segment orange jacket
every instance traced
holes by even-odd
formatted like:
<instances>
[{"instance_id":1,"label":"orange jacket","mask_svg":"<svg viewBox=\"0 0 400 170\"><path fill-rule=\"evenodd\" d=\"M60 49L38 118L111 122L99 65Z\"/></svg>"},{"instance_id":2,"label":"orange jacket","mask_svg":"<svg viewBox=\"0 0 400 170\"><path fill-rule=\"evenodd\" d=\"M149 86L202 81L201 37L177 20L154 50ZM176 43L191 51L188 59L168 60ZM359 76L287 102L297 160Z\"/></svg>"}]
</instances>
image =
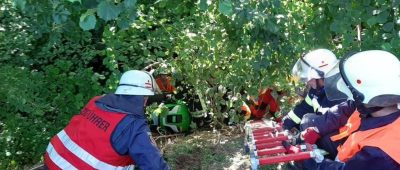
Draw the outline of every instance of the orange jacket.
<instances>
[{"instance_id":1,"label":"orange jacket","mask_svg":"<svg viewBox=\"0 0 400 170\"><path fill-rule=\"evenodd\" d=\"M267 106L269 106L269 113L273 113L272 114L278 111L279 111L279 105L275 98L271 95L272 91L271 89L268 89L259 94L258 99L258 101L254 102L254 105L250 105L251 114L257 119L259 119L263 118L267 110ZM274 116L273 114L272 116Z\"/></svg>"},{"instance_id":2,"label":"orange jacket","mask_svg":"<svg viewBox=\"0 0 400 170\"><path fill-rule=\"evenodd\" d=\"M388 155L395 161L400 164L400 147L398 146L400 139L400 135L397 134L400 132L400 118L389 124L385 126L377 128L364 131L357 131L361 123L361 119L359 118L359 114L357 111L352 115L353 119L350 117L346 126L346 130L342 132L342 135L345 131L348 137L344 144L338 147L338 159L343 162L345 162L349 160L366 146L376 147L380 149ZM345 137L344 135L339 137Z\"/></svg>"},{"instance_id":3,"label":"orange jacket","mask_svg":"<svg viewBox=\"0 0 400 170\"><path fill-rule=\"evenodd\" d=\"M171 93L175 93L175 87L171 85L171 77L168 76L167 78L164 78L160 76L156 78L156 82L162 92Z\"/></svg>"},{"instance_id":4,"label":"orange jacket","mask_svg":"<svg viewBox=\"0 0 400 170\"><path fill-rule=\"evenodd\" d=\"M360 128L361 122L360 113L356 110L349 118L347 121L346 125L345 125L339 129L339 134L330 137L332 141L337 141L346 137L347 137L357 130L358 130L359 126Z\"/></svg>"}]
</instances>

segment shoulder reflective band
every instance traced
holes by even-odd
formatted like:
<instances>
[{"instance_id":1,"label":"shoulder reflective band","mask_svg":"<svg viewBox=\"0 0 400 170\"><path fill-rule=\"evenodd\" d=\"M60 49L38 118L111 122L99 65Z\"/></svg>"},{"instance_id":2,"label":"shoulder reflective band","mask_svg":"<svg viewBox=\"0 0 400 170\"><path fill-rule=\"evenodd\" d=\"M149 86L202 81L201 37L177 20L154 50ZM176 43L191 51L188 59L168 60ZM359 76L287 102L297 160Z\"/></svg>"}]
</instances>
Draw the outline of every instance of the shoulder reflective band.
<instances>
[{"instance_id":1,"label":"shoulder reflective band","mask_svg":"<svg viewBox=\"0 0 400 170\"><path fill-rule=\"evenodd\" d=\"M313 104L312 100L309 96L308 93L305 99L305 101L308 105L313 106Z\"/></svg>"},{"instance_id":2,"label":"shoulder reflective band","mask_svg":"<svg viewBox=\"0 0 400 170\"><path fill-rule=\"evenodd\" d=\"M315 98L311 99L309 95L307 95L305 99L305 102L312 107L314 112L315 112L321 107L317 99Z\"/></svg>"},{"instance_id":3,"label":"shoulder reflective band","mask_svg":"<svg viewBox=\"0 0 400 170\"><path fill-rule=\"evenodd\" d=\"M298 117L293 111L292 109L288 114L289 118L297 124L300 124L301 120L302 119Z\"/></svg>"}]
</instances>

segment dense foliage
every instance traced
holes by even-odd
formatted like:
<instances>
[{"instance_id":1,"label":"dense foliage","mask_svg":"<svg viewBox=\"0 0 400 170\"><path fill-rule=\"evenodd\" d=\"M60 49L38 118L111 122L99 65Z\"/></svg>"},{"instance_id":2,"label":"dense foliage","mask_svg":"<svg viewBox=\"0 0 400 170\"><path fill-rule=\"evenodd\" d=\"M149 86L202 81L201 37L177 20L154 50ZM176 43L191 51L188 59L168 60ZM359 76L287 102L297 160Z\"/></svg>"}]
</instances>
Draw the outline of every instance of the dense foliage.
<instances>
[{"instance_id":1,"label":"dense foliage","mask_svg":"<svg viewBox=\"0 0 400 170\"><path fill-rule=\"evenodd\" d=\"M201 94L210 106L208 111L215 113L216 121L222 116L218 103L224 102L221 95L225 90L218 89L219 85L231 90L231 96L240 97L238 93L242 88L255 95L258 88L264 86L276 86L291 91L289 77L291 66L303 52L320 47L331 49L340 56L348 52L372 49L384 49L399 55L400 43L400 21L399 8L400 0L361 0L357 1L329 0L306 0L302 1L282 0L147 0L140 1L131 0L2 0L0 4L0 148L0 169L17 169L39 162L50 137L67 124L71 116L79 111L91 97L113 91L122 71L130 69L141 69L145 66L157 61L167 62L174 70L174 77L192 86L197 93Z\"/></svg>"}]
</instances>

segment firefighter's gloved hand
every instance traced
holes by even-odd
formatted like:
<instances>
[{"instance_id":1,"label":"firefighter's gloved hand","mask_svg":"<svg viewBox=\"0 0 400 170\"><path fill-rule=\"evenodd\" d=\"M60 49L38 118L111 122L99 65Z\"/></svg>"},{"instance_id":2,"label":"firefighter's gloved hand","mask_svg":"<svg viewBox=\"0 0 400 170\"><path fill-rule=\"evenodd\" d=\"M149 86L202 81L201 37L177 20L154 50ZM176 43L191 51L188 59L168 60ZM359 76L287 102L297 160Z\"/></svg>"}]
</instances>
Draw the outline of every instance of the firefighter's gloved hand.
<instances>
[{"instance_id":1,"label":"firefighter's gloved hand","mask_svg":"<svg viewBox=\"0 0 400 170\"><path fill-rule=\"evenodd\" d=\"M289 145L286 149L286 150L288 154L297 153L301 152L301 150L299 146L297 146Z\"/></svg>"},{"instance_id":2,"label":"firefighter's gloved hand","mask_svg":"<svg viewBox=\"0 0 400 170\"><path fill-rule=\"evenodd\" d=\"M324 115L330 108L329 107L323 108L324 107L319 107L317 110L317 111L320 115Z\"/></svg>"},{"instance_id":3,"label":"firefighter's gloved hand","mask_svg":"<svg viewBox=\"0 0 400 170\"><path fill-rule=\"evenodd\" d=\"M320 163L324 160L324 156L323 152L319 149L314 149L312 152L312 156L316 163Z\"/></svg>"},{"instance_id":4,"label":"firefighter's gloved hand","mask_svg":"<svg viewBox=\"0 0 400 170\"><path fill-rule=\"evenodd\" d=\"M311 144L315 144L316 142L320 137L318 129L314 127L310 127L308 128L302 132L300 136L302 140L303 140L307 143Z\"/></svg>"}]
</instances>

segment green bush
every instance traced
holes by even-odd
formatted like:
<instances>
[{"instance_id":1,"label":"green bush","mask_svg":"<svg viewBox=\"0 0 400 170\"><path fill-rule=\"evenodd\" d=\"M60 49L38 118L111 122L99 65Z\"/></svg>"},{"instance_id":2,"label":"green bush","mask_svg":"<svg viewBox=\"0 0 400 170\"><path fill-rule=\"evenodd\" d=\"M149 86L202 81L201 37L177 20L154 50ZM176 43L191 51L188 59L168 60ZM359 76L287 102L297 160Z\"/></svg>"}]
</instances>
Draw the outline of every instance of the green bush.
<instances>
[{"instance_id":1,"label":"green bush","mask_svg":"<svg viewBox=\"0 0 400 170\"><path fill-rule=\"evenodd\" d=\"M132 69L140 69L154 61L166 61L175 69L174 74L184 83L193 87L195 92L202 95L208 106L208 111L214 113L214 121L219 121L224 115L220 110L220 104L225 102L221 93L216 89L220 86L232 90L232 96L236 96L242 90L246 90L252 95L256 95L259 87L277 85L284 89L289 88L288 77L292 66L302 53L315 48L330 48L340 57L349 51L358 51L372 49L381 49L393 52L399 57L400 44L398 20L400 13L398 8L400 1L343 1L313 0L303 1L281 0L246 0L242 1L222 0L209 3L205 0L148 0L144 1L128 0L105 1L85 0L50 1L36 0L1 0L0 5L0 146L4 153L0 154L0 169L20 169L26 165L34 164L39 161L50 137L67 124L72 115L78 112L92 96L114 91L121 71ZM282 104L282 110L290 110L288 104ZM236 102L235 107L239 107L240 102Z\"/></svg>"},{"instance_id":2,"label":"green bush","mask_svg":"<svg viewBox=\"0 0 400 170\"><path fill-rule=\"evenodd\" d=\"M0 149L3 153L0 154L0 169L20 169L26 165L31 165L40 161L51 136L55 134L67 124L72 115L78 113L79 111L91 97L102 94L102 89L98 81L100 78L89 69L83 69L71 72L64 62L61 62L57 65L52 65L45 67L45 72L30 71L22 67L14 68L10 66L0 68L0 86Z\"/></svg>"}]
</instances>

